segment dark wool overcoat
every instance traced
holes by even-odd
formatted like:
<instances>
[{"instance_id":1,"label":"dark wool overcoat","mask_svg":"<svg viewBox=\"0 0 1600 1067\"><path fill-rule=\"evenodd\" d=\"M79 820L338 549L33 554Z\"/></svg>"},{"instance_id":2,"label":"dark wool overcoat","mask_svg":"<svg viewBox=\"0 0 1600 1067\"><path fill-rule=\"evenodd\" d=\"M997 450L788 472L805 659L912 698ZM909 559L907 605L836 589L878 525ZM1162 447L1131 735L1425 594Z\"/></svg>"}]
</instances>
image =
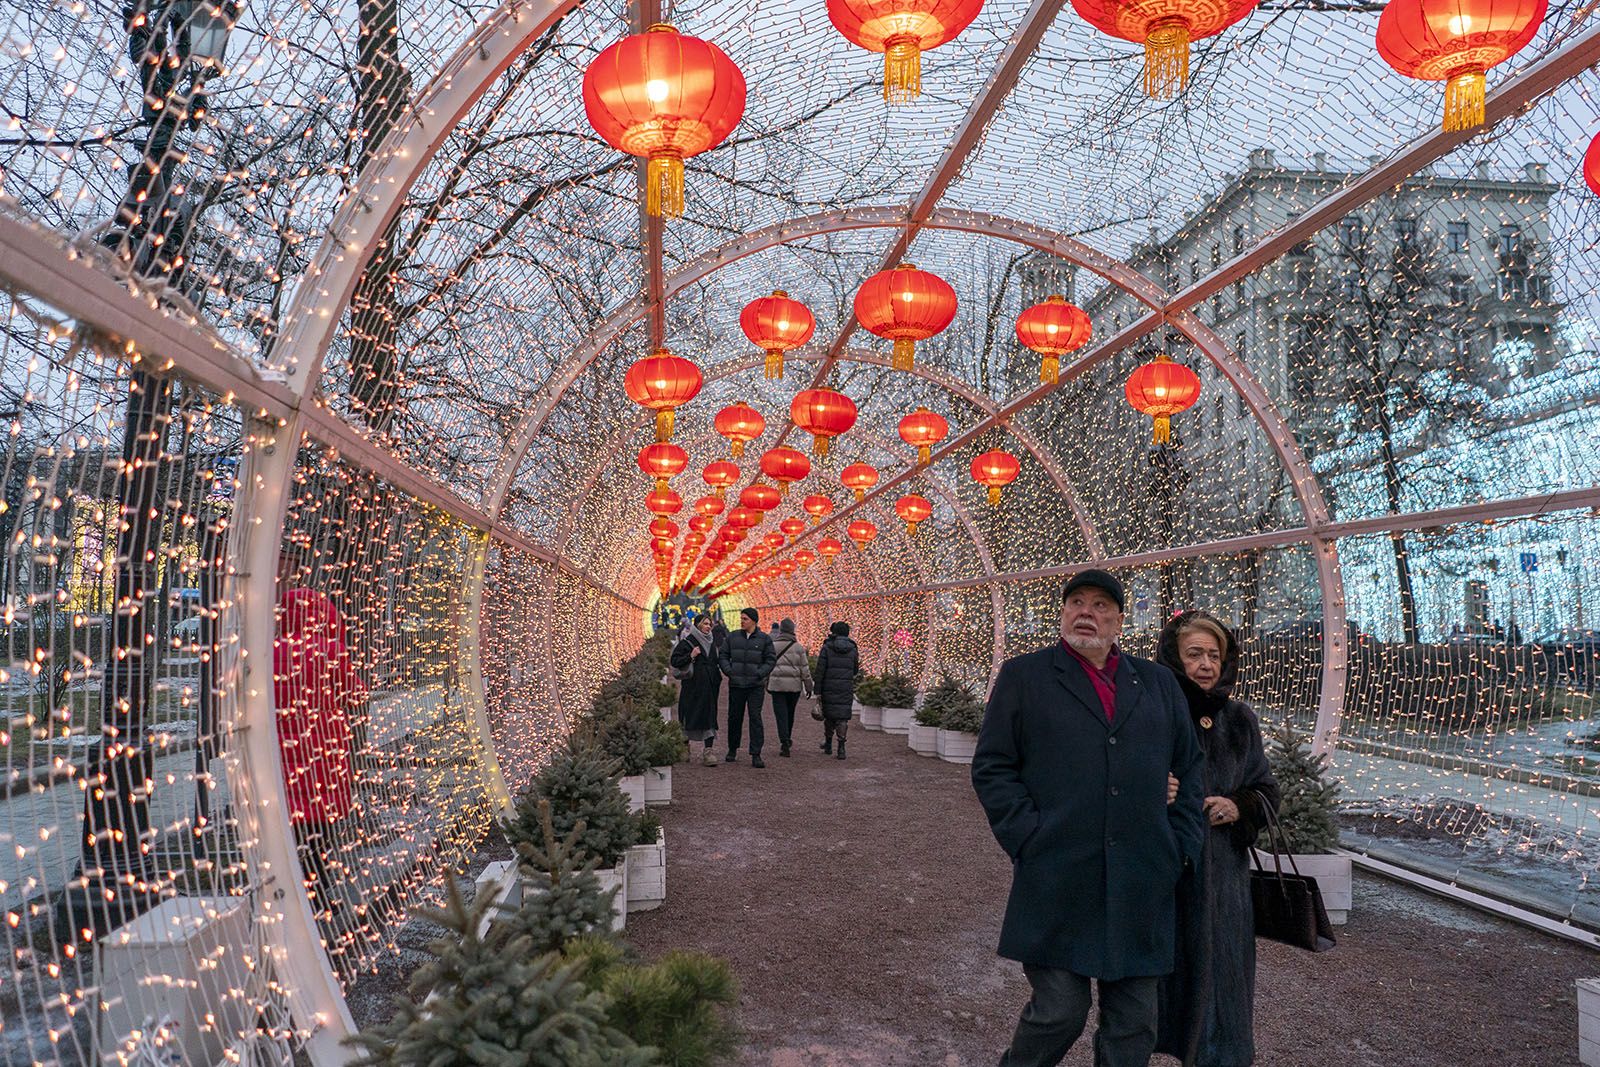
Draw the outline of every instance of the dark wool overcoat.
<instances>
[{"instance_id":1,"label":"dark wool overcoat","mask_svg":"<svg viewBox=\"0 0 1600 1067\"><path fill-rule=\"evenodd\" d=\"M1163 631L1158 646L1158 662L1170 667L1180 680L1204 755L1205 796L1228 796L1241 811L1238 822L1208 829L1198 876L1184 880L1179 889L1175 970L1160 983L1159 1050L1196 1067L1244 1067L1254 1062L1253 1003L1255 979L1255 943L1248 849L1265 823L1263 802L1276 811L1281 794L1268 764L1257 719L1250 707L1230 697L1238 673L1239 647L1231 631L1217 686L1203 691L1185 676L1178 650L1177 629L1191 613L1175 618Z\"/></svg>"},{"instance_id":2,"label":"dark wool overcoat","mask_svg":"<svg viewBox=\"0 0 1600 1067\"><path fill-rule=\"evenodd\" d=\"M1059 644L1005 661L990 695L971 770L972 780L998 842L1013 861L1013 878L998 953L1028 965L1062 969L1102 980L1170 973L1174 959L1174 892L1185 866L1199 862L1204 826L1201 808L1201 754L1178 682L1166 667L1122 653L1116 674L1114 716L1109 723L1085 668ZM1167 805L1167 773L1180 781L1178 801Z\"/></svg>"},{"instance_id":3,"label":"dark wool overcoat","mask_svg":"<svg viewBox=\"0 0 1600 1067\"><path fill-rule=\"evenodd\" d=\"M855 641L848 636L830 635L819 650L814 682L821 709L825 718L837 721L849 720L852 716L855 682L859 667L859 652Z\"/></svg>"},{"instance_id":4,"label":"dark wool overcoat","mask_svg":"<svg viewBox=\"0 0 1600 1067\"><path fill-rule=\"evenodd\" d=\"M674 648L671 659L671 666L681 670L693 663L694 669L692 676L680 680L678 716L684 730L691 740L701 740L717 732L717 714L721 677L719 662L719 650L714 640L710 652L694 657L691 649L699 647L694 636L685 636Z\"/></svg>"}]
</instances>

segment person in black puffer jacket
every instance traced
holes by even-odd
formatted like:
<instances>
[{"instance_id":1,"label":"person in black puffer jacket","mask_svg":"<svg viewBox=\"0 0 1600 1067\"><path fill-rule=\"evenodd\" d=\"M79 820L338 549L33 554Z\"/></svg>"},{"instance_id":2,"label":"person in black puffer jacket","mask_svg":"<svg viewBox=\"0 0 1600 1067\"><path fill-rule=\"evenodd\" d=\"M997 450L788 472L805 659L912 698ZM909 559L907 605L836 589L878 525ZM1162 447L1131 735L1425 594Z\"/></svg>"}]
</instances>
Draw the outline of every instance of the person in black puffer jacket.
<instances>
[{"instance_id":1,"label":"person in black puffer jacket","mask_svg":"<svg viewBox=\"0 0 1600 1067\"><path fill-rule=\"evenodd\" d=\"M765 693L764 685L776 662L777 655L771 638L758 628L759 615L755 608L745 608L741 613L739 630L729 634L720 651L721 671L728 679L728 750L724 761L736 762L745 715L748 709L750 730L749 747L752 768L764 768L761 753L764 740L764 730L761 714Z\"/></svg>"},{"instance_id":2,"label":"person in black puffer jacket","mask_svg":"<svg viewBox=\"0 0 1600 1067\"><path fill-rule=\"evenodd\" d=\"M856 677L859 670L859 655L857 645L849 636L850 626L847 622L839 621L832 624L829 637L823 644L819 652L814 680L824 722L824 741L821 748L824 753L832 753L835 734L838 740L837 759L844 760L847 730L852 714Z\"/></svg>"}]
</instances>

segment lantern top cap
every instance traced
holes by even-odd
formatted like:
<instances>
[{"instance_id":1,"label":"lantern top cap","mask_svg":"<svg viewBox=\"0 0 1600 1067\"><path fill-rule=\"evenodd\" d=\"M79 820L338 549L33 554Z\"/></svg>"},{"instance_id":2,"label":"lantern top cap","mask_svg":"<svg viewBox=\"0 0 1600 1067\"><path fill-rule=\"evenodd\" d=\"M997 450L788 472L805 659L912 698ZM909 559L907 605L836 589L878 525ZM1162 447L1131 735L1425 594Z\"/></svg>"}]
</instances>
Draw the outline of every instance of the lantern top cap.
<instances>
[{"instance_id":1,"label":"lantern top cap","mask_svg":"<svg viewBox=\"0 0 1600 1067\"><path fill-rule=\"evenodd\" d=\"M918 270L919 268L909 261L903 261L894 269L899 270Z\"/></svg>"},{"instance_id":2,"label":"lantern top cap","mask_svg":"<svg viewBox=\"0 0 1600 1067\"><path fill-rule=\"evenodd\" d=\"M667 33L676 34L679 32L675 26L668 22L658 22L651 25L646 29L645 33Z\"/></svg>"},{"instance_id":3,"label":"lantern top cap","mask_svg":"<svg viewBox=\"0 0 1600 1067\"><path fill-rule=\"evenodd\" d=\"M1059 293L1049 295L1046 299L1044 303L1055 305L1063 305L1067 303L1065 296Z\"/></svg>"},{"instance_id":4,"label":"lantern top cap","mask_svg":"<svg viewBox=\"0 0 1600 1067\"><path fill-rule=\"evenodd\" d=\"M774 289L771 296L778 298L788 298L789 295L784 289Z\"/></svg>"},{"instance_id":5,"label":"lantern top cap","mask_svg":"<svg viewBox=\"0 0 1600 1067\"><path fill-rule=\"evenodd\" d=\"M649 354L652 357L656 357L671 356L672 354L668 348L663 345L652 350Z\"/></svg>"}]
</instances>

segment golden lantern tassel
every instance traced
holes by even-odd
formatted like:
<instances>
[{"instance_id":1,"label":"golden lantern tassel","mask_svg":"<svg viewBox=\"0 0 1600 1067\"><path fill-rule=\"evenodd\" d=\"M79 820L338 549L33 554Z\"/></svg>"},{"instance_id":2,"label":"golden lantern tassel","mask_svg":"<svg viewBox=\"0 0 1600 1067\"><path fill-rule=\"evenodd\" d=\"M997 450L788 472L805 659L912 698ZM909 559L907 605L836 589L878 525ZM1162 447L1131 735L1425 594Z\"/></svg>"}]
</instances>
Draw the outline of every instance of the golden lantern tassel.
<instances>
[{"instance_id":1,"label":"golden lantern tassel","mask_svg":"<svg viewBox=\"0 0 1600 1067\"><path fill-rule=\"evenodd\" d=\"M902 371L910 371L914 365L915 341L908 338L899 338L894 341L891 365L893 370Z\"/></svg>"},{"instance_id":2,"label":"golden lantern tassel","mask_svg":"<svg viewBox=\"0 0 1600 1067\"><path fill-rule=\"evenodd\" d=\"M674 409L666 408L657 411L656 420L656 438L658 442L665 442L670 441L674 425Z\"/></svg>"},{"instance_id":3,"label":"golden lantern tassel","mask_svg":"<svg viewBox=\"0 0 1600 1067\"><path fill-rule=\"evenodd\" d=\"M1443 128L1447 132L1471 129L1483 125L1485 118L1486 78L1483 70L1468 70L1450 76L1446 83Z\"/></svg>"},{"instance_id":4,"label":"golden lantern tassel","mask_svg":"<svg viewBox=\"0 0 1600 1067\"><path fill-rule=\"evenodd\" d=\"M931 446L927 445L919 445L917 455L917 462L919 466L927 466L931 461Z\"/></svg>"},{"instance_id":5,"label":"golden lantern tassel","mask_svg":"<svg viewBox=\"0 0 1600 1067\"><path fill-rule=\"evenodd\" d=\"M787 497L789 489L790 481L778 479L778 485L781 498L782 497Z\"/></svg>"},{"instance_id":6,"label":"golden lantern tassel","mask_svg":"<svg viewBox=\"0 0 1600 1067\"><path fill-rule=\"evenodd\" d=\"M860 503L864 501L865 494L865 490L861 488L856 488L854 491L854 498L856 503Z\"/></svg>"},{"instance_id":7,"label":"golden lantern tassel","mask_svg":"<svg viewBox=\"0 0 1600 1067\"><path fill-rule=\"evenodd\" d=\"M888 104L901 104L909 102L919 96L921 91L921 77L920 46L913 37L896 37L886 40L883 95Z\"/></svg>"},{"instance_id":8,"label":"golden lantern tassel","mask_svg":"<svg viewBox=\"0 0 1600 1067\"><path fill-rule=\"evenodd\" d=\"M1039 377L1040 383L1055 385L1059 383L1059 357L1054 355L1045 355L1042 360Z\"/></svg>"},{"instance_id":9,"label":"golden lantern tassel","mask_svg":"<svg viewBox=\"0 0 1600 1067\"><path fill-rule=\"evenodd\" d=\"M684 165L682 157L675 154L659 154L648 157L646 180L646 210L651 217L679 218L684 212Z\"/></svg>"},{"instance_id":10,"label":"golden lantern tassel","mask_svg":"<svg viewBox=\"0 0 1600 1067\"><path fill-rule=\"evenodd\" d=\"M1169 98L1186 89L1189 71L1190 36L1188 26L1180 20L1168 20L1150 27L1145 43L1144 93L1150 98Z\"/></svg>"},{"instance_id":11,"label":"golden lantern tassel","mask_svg":"<svg viewBox=\"0 0 1600 1067\"><path fill-rule=\"evenodd\" d=\"M731 454L733 458L742 458L744 454L745 441L735 439L731 441Z\"/></svg>"},{"instance_id":12,"label":"golden lantern tassel","mask_svg":"<svg viewBox=\"0 0 1600 1067\"><path fill-rule=\"evenodd\" d=\"M777 380L783 378L785 367L783 350L769 350L766 354L764 369L765 378L769 380Z\"/></svg>"},{"instance_id":13,"label":"golden lantern tassel","mask_svg":"<svg viewBox=\"0 0 1600 1067\"><path fill-rule=\"evenodd\" d=\"M657 491L664 493L669 490L669 486L667 478L663 477L658 477L655 483Z\"/></svg>"},{"instance_id":14,"label":"golden lantern tassel","mask_svg":"<svg viewBox=\"0 0 1600 1067\"><path fill-rule=\"evenodd\" d=\"M821 458L826 458L829 454L831 437L824 435L813 435L813 454Z\"/></svg>"},{"instance_id":15,"label":"golden lantern tassel","mask_svg":"<svg viewBox=\"0 0 1600 1067\"><path fill-rule=\"evenodd\" d=\"M918 524L914 522L907 522L907 530L908 536L914 536L917 534Z\"/></svg>"},{"instance_id":16,"label":"golden lantern tassel","mask_svg":"<svg viewBox=\"0 0 1600 1067\"><path fill-rule=\"evenodd\" d=\"M1154 419L1154 425L1153 444L1158 445L1169 444L1171 440L1170 419L1169 415L1156 415Z\"/></svg>"},{"instance_id":17,"label":"golden lantern tassel","mask_svg":"<svg viewBox=\"0 0 1600 1067\"><path fill-rule=\"evenodd\" d=\"M1001 501L1001 487L997 486L990 486L988 490L988 503L992 506L998 506Z\"/></svg>"},{"instance_id":18,"label":"golden lantern tassel","mask_svg":"<svg viewBox=\"0 0 1600 1067\"><path fill-rule=\"evenodd\" d=\"M719 500L726 500L726 495L727 487L717 487L713 490L716 496Z\"/></svg>"}]
</instances>

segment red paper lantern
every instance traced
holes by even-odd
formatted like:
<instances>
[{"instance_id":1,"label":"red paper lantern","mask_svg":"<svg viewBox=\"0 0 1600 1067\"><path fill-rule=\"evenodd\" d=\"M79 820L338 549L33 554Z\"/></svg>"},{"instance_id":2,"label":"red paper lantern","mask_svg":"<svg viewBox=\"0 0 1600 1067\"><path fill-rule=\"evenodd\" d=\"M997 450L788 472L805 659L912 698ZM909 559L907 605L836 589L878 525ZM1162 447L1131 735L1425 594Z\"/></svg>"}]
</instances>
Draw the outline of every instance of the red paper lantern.
<instances>
[{"instance_id":1,"label":"red paper lantern","mask_svg":"<svg viewBox=\"0 0 1600 1067\"><path fill-rule=\"evenodd\" d=\"M688 455L684 450L675 444L658 442L647 445L638 453L637 464L643 472L656 479L656 488L662 491L667 490L667 480L679 474L687 467Z\"/></svg>"},{"instance_id":2,"label":"red paper lantern","mask_svg":"<svg viewBox=\"0 0 1600 1067\"><path fill-rule=\"evenodd\" d=\"M690 532L684 535L684 546L686 549L691 548L698 548L704 545L706 538L706 532L691 529Z\"/></svg>"},{"instance_id":3,"label":"red paper lantern","mask_svg":"<svg viewBox=\"0 0 1600 1067\"><path fill-rule=\"evenodd\" d=\"M799 565L792 559L786 559L778 562L778 567L782 575L786 577L791 575L797 570Z\"/></svg>"},{"instance_id":4,"label":"red paper lantern","mask_svg":"<svg viewBox=\"0 0 1600 1067\"><path fill-rule=\"evenodd\" d=\"M775 290L771 296L758 298L745 306L740 315L741 328L748 339L767 354L763 373L767 379L780 379L784 374L784 353L808 343L815 332L815 320L809 310L782 290Z\"/></svg>"},{"instance_id":5,"label":"red paper lantern","mask_svg":"<svg viewBox=\"0 0 1600 1067\"><path fill-rule=\"evenodd\" d=\"M1583 167L1583 173L1585 181L1588 187L1596 196L1600 196L1600 133L1591 142L1584 156Z\"/></svg>"},{"instance_id":6,"label":"red paper lantern","mask_svg":"<svg viewBox=\"0 0 1600 1067\"><path fill-rule=\"evenodd\" d=\"M878 533L877 528L874 523L864 519L852 521L847 528L847 533L850 538L860 549L865 550L870 542L876 538Z\"/></svg>"},{"instance_id":7,"label":"red paper lantern","mask_svg":"<svg viewBox=\"0 0 1600 1067\"><path fill-rule=\"evenodd\" d=\"M713 517L709 515L697 514L689 519L688 524L690 529L695 532L704 533L708 533L715 525L715 521Z\"/></svg>"},{"instance_id":8,"label":"red paper lantern","mask_svg":"<svg viewBox=\"0 0 1600 1067\"><path fill-rule=\"evenodd\" d=\"M1148 97L1170 97L1187 86L1190 43L1217 34L1245 17L1255 9L1258 0L1072 0L1073 6L1084 19L1108 35L1145 45L1144 90Z\"/></svg>"},{"instance_id":9,"label":"red paper lantern","mask_svg":"<svg viewBox=\"0 0 1600 1067\"><path fill-rule=\"evenodd\" d=\"M917 465L924 466L931 462L931 449L947 436L949 428L947 420L926 408L918 406L912 413L905 416L899 421L898 430L900 437L909 445L917 449Z\"/></svg>"},{"instance_id":10,"label":"red paper lantern","mask_svg":"<svg viewBox=\"0 0 1600 1067\"><path fill-rule=\"evenodd\" d=\"M602 51L585 71L582 93L589 124L614 148L647 160L646 209L651 216L678 217L684 210L684 159L718 146L739 123L746 104L746 82L741 72L717 46L696 38L682 36L669 24L657 23L644 32L623 38Z\"/></svg>"},{"instance_id":11,"label":"red paper lantern","mask_svg":"<svg viewBox=\"0 0 1600 1067\"><path fill-rule=\"evenodd\" d=\"M883 94L885 101L895 105L915 98L921 92L921 52L944 44L953 39L973 21L982 8L982 0L828 0L827 9L830 20L841 34L859 47L885 55Z\"/></svg>"},{"instance_id":12,"label":"red paper lantern","mask_svg":"<svg viewBox=\"0 0 1600 1067\"><path fill-rule=\"evenodd\" d=\"M907 535L915 535L919 524L931 516L932 504L926 498L915 494L906 494L897 499L895 507L896 513L907 525Z\"/></svg>"},{"instance_id":13,"label":"red paper lantern","mask_svg":"<svg viewBox=\"0 0 1600 1067\"><path fill-rule=\"evenodd\" d=\"M809 475L811 468L810 460L802 451L785 446L781 446L764 452L759 465L763 473L777 482L780 495L786 496L790 484Z\"/></svg>"},{"instance_id":14,"label":"red paper lantern","mask_svg":"<svg viewBox=\"0 0 1600 1067\"><path fill-rule=\"evenodd\" d=\"M817 545L817 553L829 563L843 551L842 543L835 538L821 538Z\"/></svg>"},{"instance_id":15,"label":"red paper lantern","mask_svg":"<svg viewBox=\"0 0 1600 1067\"><path fill-rule=\"evenodd\" d=\"M726 526L744 529L749 529L761 524L764 518L762 511L752 508L740 506L731 510L727 515L724 521Z\"/></svg>"},{"instance_id":16,"label":"red paper lantern","mask_svg":"<svg viewBox=\"0 0 1600 1067\"><path fill-rule=\"evenodd\" d=\"M675 550L673 542L669 539L663 538L656 538L651 541L653 551L658 558L671 556ZM658 581L663 581L661 580L658 570Z\"/></svg>"},{"instance_id":17,"label":"red paper lantern","mask_svg":"<svg viewBox=\"0 0 1600 1067\"><path fill-rule=\"evenodd\" d=\"M782 547L785 543L785 538L783 534L774 530L763 537L763 543L768 549L775 550Z\"/></svg>"},{"instance_id":18,"label":"red paper lantern","mask_svg":"<svg viewBox=\"0 0 1600 1067\"><path fill-rule=\"evenodd\" d=\"M650 523L648 529L651 535L658 539L671 539L677 536L679 529L676 524L665 518L658 517Z\"/></svg>"},{"instance_id":19,"label":"red paper lantern","mask_svg":"<svg viewBox=\"0 0 1600 1067\"><path fill-rule=\"evenodd\" d=\"M739 480L741 473L737 465L724 461L716 461L707 465L703 472L702 477L706 484L711 487L720 499L725 495L725 491Z\"/></svg>"},{"instance_id":20,"label":"red paper lantern","mask_svg":"<svg viewBox=\"0 0 1600 1067\"><path fill-rule=\"evenodd\" d=\"M988 488L988 502L992 505L1000 504L1002 488L1014 481L1019 474L1020 466L1014 455L1002 450L992 450L974 457L969 467L972 478Z\"/></svg>"},{"instance_id":21,"label":"red paper lantern","mask_svg":"<svg viewBox=\"0 0 1600 1067\"><path fill-rule=\"evenodd\" d=\"M737 402L721 409L714 420L715 431L730 441L732 455L737 458L743 456L745 443L761 436L765 429L765 419L756 409L742 402Z\"/></svg>"},{"instance_id":22,"label":"red paper lantern","mask_svg":"<svg viewBox=\"0 0 1600 1067\"><path fill-rule=\"evenodd\" d=\"M682 508L683 504L680 495L668 488L659 488L652 491L646 498L647 509L653 514L660 516L668 516L677 514Z\"/></svg>"},{"instance_id":23,"label":"red paper lantern","mask_svg":"<svg viewBox=\"0 0 1600 1067\"><path fill-rule=\"evenodd\" d=\"M1125 398L1135 409L1155 419L1153 443L1158 445L1170 442L1170 417L1186 410L1196 402L1200 392L1200 381L1194 371L1173 361L1163 352L1152 362L1143 365L1134 371L1125 384Z\"/></svg>"},{"instance_id":24,"label":"red paper lantern","mask_svg":"<svg viewBox=\"0 0 1600 1067\"><path fill-rule=\"evenodd\" d=\"M820 522L822 518L831 513L834 508L833 502L827 497L819 494L806 496L802 503L803 510L812 517L813 523Z\"/></svg>"},{"instance_id":25,"label":"red paper lantern","mask_svg":"<svg viewBox=\"0 0 1600 1067\"><path fill-rule=\"evenodd\" d=\"M876 484L879 478L877 470L866 463L855 463L848 466L840 474L842 484L854 491L856 503L860 503L864 498L866 491Z\"/></svg>"},{"instance_id":26,"label":"red paper lantern","mask_svg":"<svg viewBox=\"0 0 1600 1067\"><path fill-rule=\"evenodd\" d=\"M748 536L748 530L742 528L729 526L724 526L719 535L723 541L733 544L737 544L745 540Z\"/></svg>"},{"instance_id":27,"label":"red paper lantern","mask_svg":"<svg viewBox=\"0 0 1600 1067\"><path fill-rule=\"evenodd\" d=\"M747 487L741 492L739 500L741 506L754 509L763 513L774 509L780 503L781 495L777 489L758 482Z\"/></svg>"},{"instance_id":28,"label":"red paper lantern","mask_svg":"<svg viewBox=\"0 0 1600 1067\"><path fill-rule=\"evenodd\" d=\"M811 550L802 548L794 553L794 559L802 569L808 568L811 563L815 562L817 555Z\"/></svg>"},{"instance_id":29,"label":"red paper lantern","mask_svg":"<svg viewBox=\"0 0 1600 1067\"><path fill-rule=\"evenodd\" d=\"M807 529L805 521L797 517L791 517L783 520L779 525L779 529L792 540Z\"/></svg>"},{"instance_id":30,"label":"red paper lantern","mask_svg":"<svg viewBox=\"0 0 1600 1067\"><path fill-rule=\"evenodd\" d=\"M1533 39L1547 11L1547 0L1390 0L1380 16L1376 36L1378 54L1397 72L1411 78L1446 82L1443 127L1445 131L1467 130L1482 125L1485 116L1486 70L1513 56Z\"/></svg>"},{"instance_id":31,"label":"red paper lantern","mask_svg":"<svg viewBox=\"0 0 1600 1067\"><path fill-rule=\"evenodd\" d=\"M1015 328L1019 343L1043 356L1039 378L1041 383L1058 384L1060 358L1082 347L1090 339L1092 328L1087 314L1065 300L1064 296L1057 294L1048 297L1044 302L1025 309L1018 317Z\"/></svg>"},{"instance_id":32,"label":"red paper lantern","mask_svg":"<svg viewBox=\"0 0 1600 1067\"><path fill-rule=\"evenodd\" d=\"M721 515L727 505L721 496L707 495L696 500L693 509L698 515L707 517Z\"/></svg>"},{"instance_id":33,"label":"red paper lantern","mask_svg":"<svg viewBox=\"0 0 1600 1067\"><path fill-rule=\"evenodd\" d=\"M907 263L898 267L876 273L863 282L854 299L854 308L858 320L869 332L894 342L891 366L898 370L909 370L913 367L915 342L937 335L951 323L959 307L953 288L941 278Z\"/></svg>"},{"instance_id":34,"label":"red paper lantern","mask_svg":"<svg viewBox=\"0 0 1600 1067\"><path fill-rule=\"evenodd\" d=\"M669 441L672 433L675 409L693 399L703 386L703 375L691 361L673 355L664 347L633 364L627 372L624 383L625 392L635 403L657 412L656 437L659 442Z\"/></svg>"},{"instance_id":35,"label":"red paper lantern","mask_svg":"<svg viewBox=\"0 0 1600 1067\"><path fill-rule=\"evenodd\" d=\"M814 453L821 457L827 457L832 439L850 430L857 420L857 407L848 396L835 390L824 388L802 390L792 399L790 411L791 419L798 428L812 435Z\"/></svg>"}]
</instances>

